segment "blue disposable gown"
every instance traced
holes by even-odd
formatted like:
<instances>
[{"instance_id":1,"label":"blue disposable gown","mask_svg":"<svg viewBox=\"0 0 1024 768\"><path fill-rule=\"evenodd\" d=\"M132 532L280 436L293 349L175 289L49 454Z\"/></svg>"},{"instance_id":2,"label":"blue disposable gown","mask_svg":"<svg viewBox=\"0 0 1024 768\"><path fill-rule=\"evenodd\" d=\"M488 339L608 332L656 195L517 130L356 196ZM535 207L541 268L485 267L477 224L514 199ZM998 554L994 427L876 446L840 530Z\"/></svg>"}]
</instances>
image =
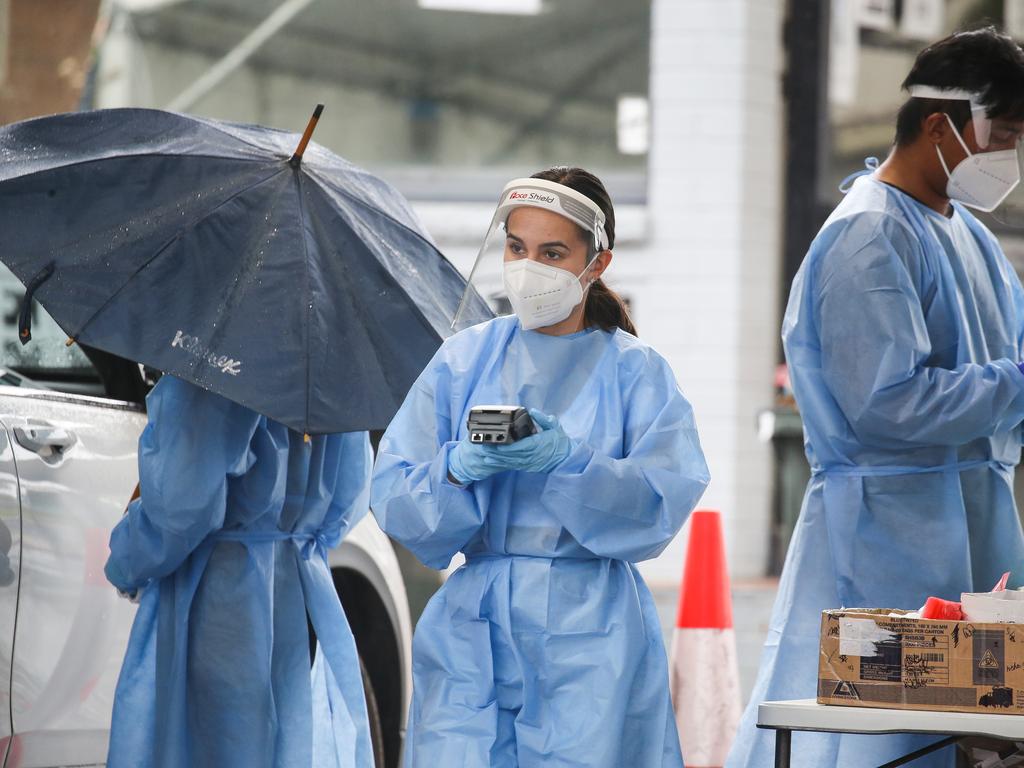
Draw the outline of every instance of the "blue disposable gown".
<instances>
[{"instance_id":1,"label":"blue disposable gown","mask_svg":"<svg viewBox=\"0 0 1024 768\"><path fill-rule=\"evenodd\" d=\"M424 767L535 766L563 767L680 766L682 762L669 694L666 657L655 605L633 562L657 556L677 532L709 481L690 406L680 393L670 368L658 354L628 333L592 330L561 337L521 330L515 317L502 317L450 337L418 379L379 445L371 506L381 526L431 567L442 568L461 550L468 560L430 601L417 626L413 647L414 692L406 746L406 766ZM483 404L516 404L556 415L574 444L570 456L549 474L506 471L462 488L447 481L448 453L464 436L470 407Z\"/></svg>"},{"instance_id":2,"label":"blue disposable gown","mask_svg":"<svg viewBox=\"0 0 1024 768\"><path fill-rule=\"evenodd\" d=\"M369 768L373 765L362 682L354 640L334 588L324 555L367 512L371 453L366 432L316 437L307 444L301 435L246 408L167 375L148 396L149 422L138 445L141 495L112 533L106 575L118 589L143 591L116 692L108 764L112 768L168 767ZM310 670L307 612L320 642L315 666Z\"/></svg>"},{"instance_id":3,"label":"blue disposable gown","mask_svg":"<svg viewBox=\"0 0 1024 768\"><path fill-rule=\"evenodd\" d=\"M793 284L782 332L789 369L804 424L806 451L813 473L788 553L753 694L727 765L731 768L772 766L774 734L754 728L758 702L816 697L821 610L842 607L919 608L929 595L958 600L962 591L990 590L1005 570L1024 577L1024 543L1012 493L1013 470L1020 457L1024 396L1024 377L1015 364L1021 359L1024 297L1019 280L990 232L958 203L949 219L872 177L862 175L819 232ZM836 736L802 733L794 736L794 767L878 765L929 741L925 736ZM951 749L913 764L951 766Z\"/></svg>"}]
</instances>

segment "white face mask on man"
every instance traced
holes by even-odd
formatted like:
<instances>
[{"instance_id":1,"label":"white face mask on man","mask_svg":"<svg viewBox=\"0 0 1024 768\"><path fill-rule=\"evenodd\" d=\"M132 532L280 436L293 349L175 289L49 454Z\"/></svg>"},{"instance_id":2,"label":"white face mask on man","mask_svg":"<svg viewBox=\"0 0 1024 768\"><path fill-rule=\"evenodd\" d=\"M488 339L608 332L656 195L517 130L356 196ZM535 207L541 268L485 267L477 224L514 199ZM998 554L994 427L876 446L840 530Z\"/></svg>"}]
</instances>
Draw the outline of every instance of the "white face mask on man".
<instances>
[{"instance_id":1,"label":"white face mask on man","mask_svg":"<svg viewBox=\"0 0 1024 768\"><path fill-rule=\"evenodd\" d=\"M527 259L520 259L503 264L503 282L510 303L524 330L531 330L552 325L568 318L572 312L584 299L585 290L580 278L589 270L589 263L580 277L570 271ZM587 281L588 288L591 281Z\"/></svg>"},{"instance_id":2,"label":"white face mask on man","mask_svg":"<svg viewBox=\"0 0 1024 768\"><path fill-rule=\"evenodd\" d=\"M990 212L1000 205L1020 182L1020 169L1016 149L1010 149L972 154L950 118L946 115L947 120L952 128L957 139L967 154L966 158L950 171L939 146L935 145L941 164L948 177L946 196L969 207L985 212Z\"/></svg>"}]
</instances>

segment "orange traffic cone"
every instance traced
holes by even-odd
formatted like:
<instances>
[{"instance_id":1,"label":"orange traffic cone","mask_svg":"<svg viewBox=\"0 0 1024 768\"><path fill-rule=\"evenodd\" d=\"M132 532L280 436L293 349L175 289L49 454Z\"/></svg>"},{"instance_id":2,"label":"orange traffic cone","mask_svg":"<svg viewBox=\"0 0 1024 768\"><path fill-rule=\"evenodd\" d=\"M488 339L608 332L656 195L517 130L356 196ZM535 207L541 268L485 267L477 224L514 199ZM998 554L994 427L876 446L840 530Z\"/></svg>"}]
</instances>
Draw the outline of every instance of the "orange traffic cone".
<instances>
[{"instance_id":1,"label":"orange traffic cone","mask_svg":"<svg viewBox=\"0 0 1024 768\"><path fill-rule=\"evenodd\" d=\"M741 713L739 680L728 573L726 564L720 513L716 511L696 511L692 515L675 632L672 639L670 681L671 692L684 760L688 768L709 768L723 765L735 734Z\"/></svg>"}]
</instances>

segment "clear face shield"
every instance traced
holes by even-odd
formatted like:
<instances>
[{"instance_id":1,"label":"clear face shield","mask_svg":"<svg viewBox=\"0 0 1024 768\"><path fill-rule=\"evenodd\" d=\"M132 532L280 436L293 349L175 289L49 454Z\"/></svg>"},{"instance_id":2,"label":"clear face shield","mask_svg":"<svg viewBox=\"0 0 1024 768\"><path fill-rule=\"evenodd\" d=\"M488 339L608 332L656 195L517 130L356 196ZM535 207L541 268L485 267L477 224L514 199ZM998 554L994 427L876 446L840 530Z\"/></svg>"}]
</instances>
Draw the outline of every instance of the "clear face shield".
<instances>
[{"instance_id":1,"label":"clear face shield","mask_svg":"<svg viewBox=\"0 0 1024 768\"><path fill-rule=\"evenodd\" d=\"M1018 185L1022 174L1022 154L1020 147L1024 134L1024 121L990 117L978 94L962 90L916 85L908 89L912 97L929 99L965 101L969 104L971 119L961 130L948 113L946 118L966 156L955 165L948 161L939 145L934 146L940 162L948 178L947 196L977 210L990 213L1003 202ZM965 135L972 136L974 147L969 146Z\"/></svg>"},{"instance_id":2,"label":"clear face shield","mask_svg":"<svg viewBox=\"0 0 1024 768\"><path fill-rule=\"evenodd\" d=\"M909 86L908 92L911 97L941 100L961 100L969 102L974 141L982 152L1018 150L1022 141L1022 121L989 117L986 107L981 102L981 94L973 93L959 89L942 88L924 85Z\"/></svg>"},{"instance_id":3,"label":"clear face shield","mask_svg":"<svg viewBox=\"0 0 1024 768\"><path fill-rule=\"evenodd\" d=\"M585 296L590 283L588 272L595 257L608 248L603 212L592 200L567 186L541 179L523 178L511 181L505 187L473 267L453 328L459 330L473 324L469 309L475 302L486 301L497 315L516 313L525 331L548 326L565 320Z\"/></svg>"}]
</instances>

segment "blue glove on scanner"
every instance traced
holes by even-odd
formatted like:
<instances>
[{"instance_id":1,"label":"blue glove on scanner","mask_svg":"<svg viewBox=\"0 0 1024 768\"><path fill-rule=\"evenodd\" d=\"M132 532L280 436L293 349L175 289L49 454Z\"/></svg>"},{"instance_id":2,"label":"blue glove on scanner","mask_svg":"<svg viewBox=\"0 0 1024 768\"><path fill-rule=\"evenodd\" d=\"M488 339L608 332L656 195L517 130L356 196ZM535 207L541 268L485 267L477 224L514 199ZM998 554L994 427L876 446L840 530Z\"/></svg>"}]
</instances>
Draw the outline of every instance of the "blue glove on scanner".
<instances>
[{"instance_id":1,"label":"blue glove on scanner","mask_svg":"<svg viewBox=\"0 0 1024 768\"><path fill-rule=\"evenodd\" d=\"M495 461L493 456L494 446L470 442L468 438L464 438L450 451L448 459L448 474L463 486L472 482L485 479L498 472L503 471L503 466Z\"/></svg>"},{"instance_id":2,"label":"blue glove on scanner","mask_svg":"<svg viewBox=\"0 0 1024 768\"><path fill-rule=\"evenodd\" d=\"M503 445L473 443L466 439L461 440L449 453L448 472L461 485L485 479L499 472L510 470L543 473L548 473L568 457L572 449L572 442L561 427L557 419L535 409L530 409L530 414L540 431L515 443Z\"/></svg>"},{"instance_id":3,"label":"blue glove on scanner","mask_svg":"<svg viewBox=\"0 0 1024 768\"><path fill-rule=\"evenodd\" d=\"M556 417L548 415L536 409L530 409L530 414L540 431L535 434L511 444L496 446L493 451L506 469L540 473L549 473L569 456L572 450L572 442L560 425Z\"/></svg>"}]
</instances>

